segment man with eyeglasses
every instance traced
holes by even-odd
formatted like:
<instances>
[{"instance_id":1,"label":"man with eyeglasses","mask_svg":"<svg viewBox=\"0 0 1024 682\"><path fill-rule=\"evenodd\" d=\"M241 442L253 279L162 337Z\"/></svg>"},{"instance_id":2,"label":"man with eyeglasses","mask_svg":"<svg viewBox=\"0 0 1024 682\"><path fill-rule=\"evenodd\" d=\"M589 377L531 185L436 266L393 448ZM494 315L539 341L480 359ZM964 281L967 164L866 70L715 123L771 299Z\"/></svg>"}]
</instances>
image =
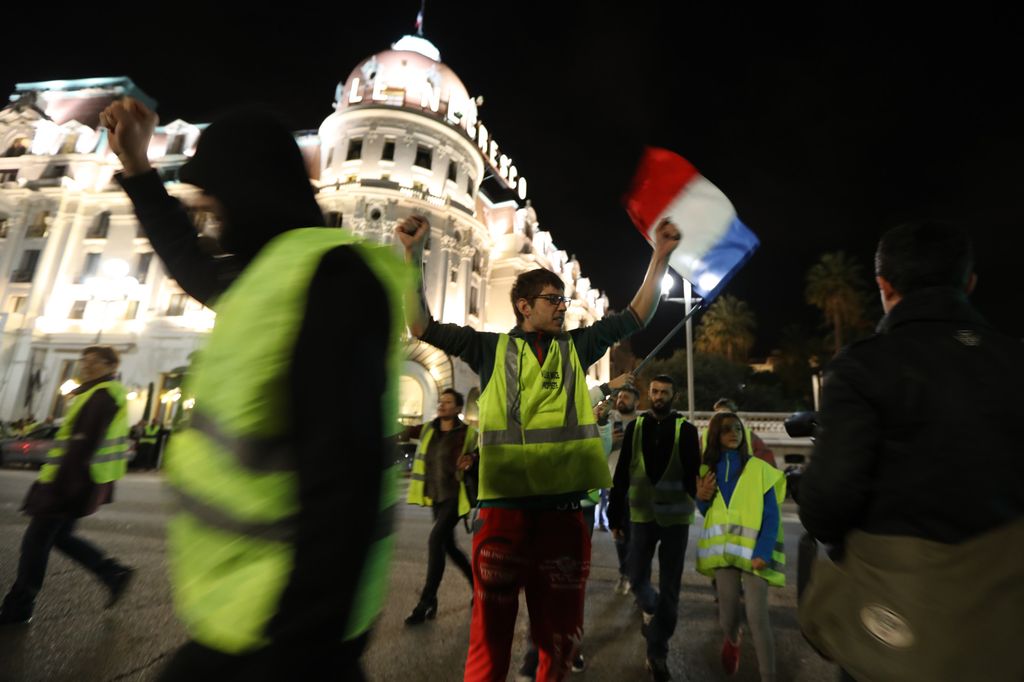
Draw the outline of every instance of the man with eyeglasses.
<instances>
[{"instance_id":1,"label":"man with eyeglasses","mask_svg":"<svg viewBox=\"0 0 1024 682\"><path fill-rule=\"evenodd\" d=\"M591 490L610 487L611 478L588 394L585 369L602 357L610 346L646 326L657 308L660 282L681 236L677 227L665 220L657 227L654 251L643 283L626 312L608 315L588 328L563 331L569 298L564 295L564 283L554 272L541 268L518 275L510 294L518 325L507 333L480 332L470 327L436 322L429 315L421 290L407 294L406 317L412 335L466 362L480 377L480 526L472 542L475 597L465 681L505 679L509 667L520 589L525 587L533 640L540 651L537 679L560 680L568 673L582 636L584 591L590 563L590 540L579 502ZM407 260L419 268L430 223L414 215L399 224L395 232L405 248Z\"/></svg>"}]
</instances>

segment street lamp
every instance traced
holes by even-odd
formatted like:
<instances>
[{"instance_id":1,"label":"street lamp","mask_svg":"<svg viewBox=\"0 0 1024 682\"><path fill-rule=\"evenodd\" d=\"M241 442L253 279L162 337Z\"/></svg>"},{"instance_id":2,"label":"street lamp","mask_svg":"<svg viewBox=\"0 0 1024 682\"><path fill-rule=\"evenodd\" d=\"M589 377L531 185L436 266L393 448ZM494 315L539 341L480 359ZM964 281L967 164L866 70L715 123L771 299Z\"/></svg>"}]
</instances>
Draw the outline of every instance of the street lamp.
<instances>
[{"instance_id":1,"label":"street lamp","mask_svg":"<svg viewBox=\"0 0 1024 682\"><path fill-rule=\"evenodd\" d=\"M683 302L685 306L684 313L686 317L685 327L687 368L687 386L689 419L693 422L695 396L692 345L693 341L691 311L693 302L692 284L683 277L684 295L683 299L672 299L669 295L674 285L674 279L670 273L666 272L661 285L662 294L667 302Z\"/></svg>"},{"instance_id":2,"label":"street lamp","mask_svg":"<svg viewBox=\"0 0 1024 682\"><path fill-rule=\"evenodd\" d=\"M95 344L99 344L104 326L107 322L109 307L111 303L127 300L139 283L135 277L128 275L130 267L126 261L114 258L104 261L100 269L102 275L86 279L84 285L89 293L90 301L98 301L104 303L103 312L100 318Z\"/></svg>"}]
</instances>

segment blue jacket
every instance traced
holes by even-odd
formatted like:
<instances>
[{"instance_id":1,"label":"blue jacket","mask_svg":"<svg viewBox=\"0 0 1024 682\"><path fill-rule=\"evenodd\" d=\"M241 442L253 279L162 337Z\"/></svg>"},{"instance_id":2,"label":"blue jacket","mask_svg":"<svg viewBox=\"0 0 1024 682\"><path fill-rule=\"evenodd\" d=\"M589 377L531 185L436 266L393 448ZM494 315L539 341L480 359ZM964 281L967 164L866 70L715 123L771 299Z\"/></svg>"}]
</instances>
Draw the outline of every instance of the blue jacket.
<instances>
[{"instance_id":1,"label":"blue jacket","mask_svg":"<svg viewBox=\"0 0 1024 682\"><path fill-rule=\"evenodd\" d=\"M753 553L754 558L761 558L767 562L771 562L773 549L778 535L779 525L781 521L779 508L773 488L766 492L764 496L764 507L761 527ZM738 452L734 450L724 452L722 457L718 464L716 472L717 485L724 502L728 504L743 471L741 458ZM706 515L712 502L698 500L697 504L702 514Z\"/></svg>"}]
</instances>

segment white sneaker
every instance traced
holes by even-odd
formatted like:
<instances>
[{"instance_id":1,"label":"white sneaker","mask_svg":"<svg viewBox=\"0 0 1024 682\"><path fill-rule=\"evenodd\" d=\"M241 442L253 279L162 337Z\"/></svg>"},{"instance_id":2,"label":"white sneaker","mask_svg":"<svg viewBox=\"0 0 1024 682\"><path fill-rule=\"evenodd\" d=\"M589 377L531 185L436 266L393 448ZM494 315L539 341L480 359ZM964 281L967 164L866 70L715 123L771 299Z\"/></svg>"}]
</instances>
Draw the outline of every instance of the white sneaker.
<instances>
[{"instance_id":1,"label":"white sneaker","mask_svg":"<svg viewBox=\"0 0 1024 682\"><path fill-rule=\"evenodd\" d=\"M625 596L629 594L631 590L631 585L629 579L621 575L615 588L615 593L619 595Z\"/></svg>"}]
</instances>

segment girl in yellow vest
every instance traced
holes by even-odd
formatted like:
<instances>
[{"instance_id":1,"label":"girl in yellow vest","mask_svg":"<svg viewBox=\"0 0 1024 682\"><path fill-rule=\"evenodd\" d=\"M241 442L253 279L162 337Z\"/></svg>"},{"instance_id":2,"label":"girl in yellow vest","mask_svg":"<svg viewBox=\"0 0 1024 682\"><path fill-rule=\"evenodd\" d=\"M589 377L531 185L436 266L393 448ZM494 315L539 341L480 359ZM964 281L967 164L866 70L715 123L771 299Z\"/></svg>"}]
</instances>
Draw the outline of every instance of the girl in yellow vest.
<instances>
[{"instance_id":1,"label":"girl in yellow vest","mask_svg":"<svg viewBox=\"0 0 1024 682\"><path fill-rule=\"evenodd\" d=\"M727 675L735 674L739 668L740 645L740 584L742 580L747 619L753 638L762 682L775 682L774 642L769 619L767 594L769 586L783 587L785 581L780 506L785 494L785 481L783 473L747 453L744 427L739 417L731 413L718 413L710 422L697 493L698 506L705 519L698 545L697 571L715 579L720 621L725 636L721 652L721 662Z\"/></svg>"}]
</instances>

